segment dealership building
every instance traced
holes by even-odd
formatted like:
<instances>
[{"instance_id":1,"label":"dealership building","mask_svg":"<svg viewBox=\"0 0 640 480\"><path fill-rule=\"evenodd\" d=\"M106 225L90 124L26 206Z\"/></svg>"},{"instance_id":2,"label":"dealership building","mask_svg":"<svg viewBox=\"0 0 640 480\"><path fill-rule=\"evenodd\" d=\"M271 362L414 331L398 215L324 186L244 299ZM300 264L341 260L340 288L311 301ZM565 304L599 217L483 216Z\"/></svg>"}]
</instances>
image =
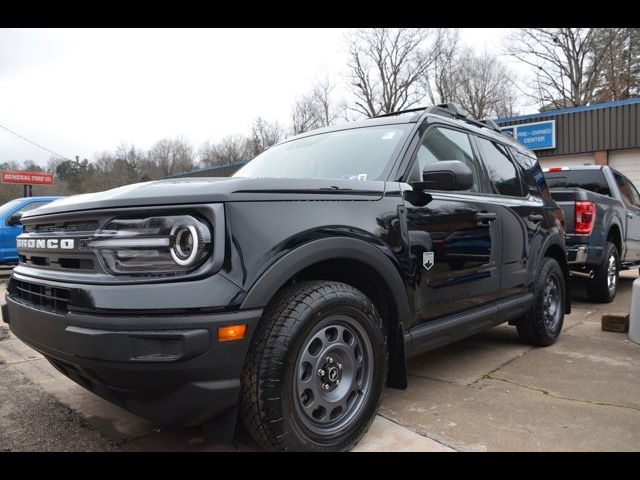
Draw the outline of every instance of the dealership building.
<instances>
[{"instance_id":1,"label":"dealership building","mask_svg":"<svg viewBox=\"0 0 640 480\"><path fill-rule=\"evenodd\" d=\"M640 97L618 101L581 107L553 110L532 114L499 119L495 121L504 132L513 136L526 146L535 152L543 168L554 166L569 166L587 164L608 165L626 175L640 188Z\"/></svg>"}]
</instances>

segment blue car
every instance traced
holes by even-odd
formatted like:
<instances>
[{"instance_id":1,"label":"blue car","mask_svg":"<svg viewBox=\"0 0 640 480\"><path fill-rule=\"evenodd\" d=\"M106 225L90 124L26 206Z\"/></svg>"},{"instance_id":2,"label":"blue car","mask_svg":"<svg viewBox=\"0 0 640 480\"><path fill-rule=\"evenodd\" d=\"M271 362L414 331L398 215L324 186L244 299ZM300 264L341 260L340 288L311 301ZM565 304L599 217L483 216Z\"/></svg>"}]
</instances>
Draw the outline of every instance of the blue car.
<instances>
[{"instance_id":1,"label":"blue car","mask_svg":"<svg viewBox=\"0 0 640 480\"><path fill-rule=\"evenodd\" d=\"M15 199L0 206L0 264L7 263L14 263L18 261L18 255L16 247L16 237L21 233L23 228L20 219L21 215L25 212L34 209L63 197L29 197Z\"/></svg>"}]
</instances>

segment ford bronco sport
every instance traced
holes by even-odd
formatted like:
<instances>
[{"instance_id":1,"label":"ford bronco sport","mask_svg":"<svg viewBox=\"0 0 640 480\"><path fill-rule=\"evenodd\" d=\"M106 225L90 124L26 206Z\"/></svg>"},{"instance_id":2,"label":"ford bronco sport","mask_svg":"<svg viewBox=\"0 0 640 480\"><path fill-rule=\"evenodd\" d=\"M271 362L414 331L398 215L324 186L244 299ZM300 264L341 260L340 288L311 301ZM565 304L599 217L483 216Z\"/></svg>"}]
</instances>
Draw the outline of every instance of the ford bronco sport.
<instances>
[{"instance_id":1,"label":"ford bronco sport","mask_svg":"<svg viewBox=\"0 0 640 480\"><path fill-rule=\"evenodd\" d=\"M543 347L556 341L570 306L562 211L553 203L535 155L500 132L493 122L471 120L451 104L403 112L310 132L286 140L259 155L230 178L191 178L150 182L67 198L23 215L24 233L18 238L19 262L10 280L3 317L17 337L43 354L56 368L87 389L164 427L204 424L230 436L239 417L260 445L273 450L344 450L353 446L368 428L381 401L383 386L407 388L405 359L506 322L515 325L522 341Z\"/></svg>"}]
</instances>

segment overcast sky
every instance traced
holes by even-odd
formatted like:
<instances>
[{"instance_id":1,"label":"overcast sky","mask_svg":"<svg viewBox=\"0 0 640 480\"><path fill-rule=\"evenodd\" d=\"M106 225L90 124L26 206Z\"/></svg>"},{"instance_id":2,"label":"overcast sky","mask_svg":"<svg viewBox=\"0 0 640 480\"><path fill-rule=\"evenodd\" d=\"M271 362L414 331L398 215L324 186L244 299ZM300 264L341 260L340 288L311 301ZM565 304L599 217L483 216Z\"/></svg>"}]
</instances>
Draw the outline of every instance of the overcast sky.
<instances>
[{"instance_id":1,"label":"overcast sky","mask_svg":"<svg viewBox=\"0 0 640 480\"><path fill-rule=\"evenodd\" d=\"M95 153L113 149L123 141L145 149L161 138L181 136L197 149L204 140L217 140L229 134L246 134L256 115L288 126L293 99L309 90L315 78L328 74L339 84L344 82L347 59L344 40L348 29L176 29L172 30L136 29L17 30L0 29L0 124L68 158L78 155L92 159ZM0 162L31 159L43 166L51 155L0 129ZM478 50L497 51L507 29L461 29L461 42ZM518 75L518 64L510 64Z\"/></svg>"}]
</instances>

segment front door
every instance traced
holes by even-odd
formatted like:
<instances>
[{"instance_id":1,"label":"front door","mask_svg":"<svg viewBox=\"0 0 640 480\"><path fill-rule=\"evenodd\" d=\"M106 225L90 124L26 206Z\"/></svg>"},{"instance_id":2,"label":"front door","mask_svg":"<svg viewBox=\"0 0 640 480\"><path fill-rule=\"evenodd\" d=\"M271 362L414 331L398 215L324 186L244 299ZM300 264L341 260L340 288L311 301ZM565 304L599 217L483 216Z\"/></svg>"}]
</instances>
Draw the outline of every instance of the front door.
<instances>
[{"instance_id":1,"label":"front door","mask_svg":"<svg viewBox=\"0 0 640 480\"><path fill-rule=\"evenodd\" d=\"M449 127L433 126L426 131L414 156L407 183L421 180L422 172L428 163L447 160L459 160L467 164L474 174L474 185L470 190L457 192L427 191L434 198L425 205L413 204L411 196L405 196L409 239L416 268L413 303L417 324L487 304L495 299L499 292L499 268L501 261L501 226L495 206L483 194L484 176L478 162L477 154L467 133Z\"/></svg>"}]
</instances>

